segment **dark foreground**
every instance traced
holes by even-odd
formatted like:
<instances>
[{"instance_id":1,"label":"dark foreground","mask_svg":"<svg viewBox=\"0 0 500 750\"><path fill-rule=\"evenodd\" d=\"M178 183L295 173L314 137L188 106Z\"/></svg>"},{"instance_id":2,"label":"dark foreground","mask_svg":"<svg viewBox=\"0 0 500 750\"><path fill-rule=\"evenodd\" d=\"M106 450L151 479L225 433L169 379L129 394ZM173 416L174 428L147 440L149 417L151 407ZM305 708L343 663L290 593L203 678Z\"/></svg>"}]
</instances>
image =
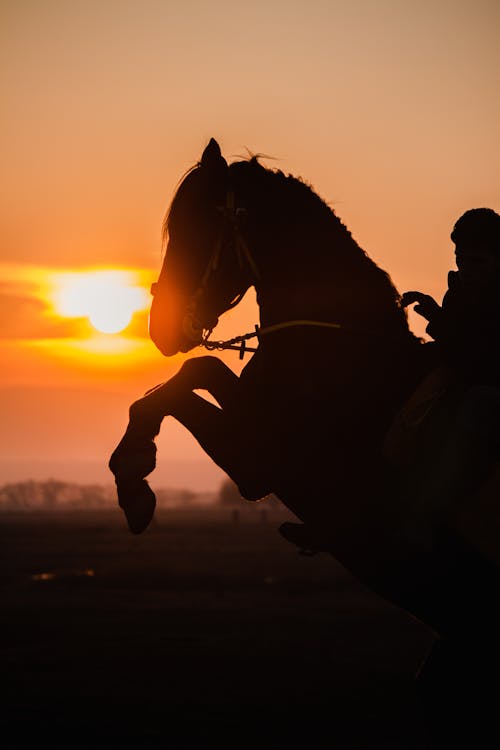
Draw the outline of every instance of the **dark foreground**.
<instances>
[{"instance_id":1,"label":"dark foreground","mask_svg":"<svg viewBox=\"0 0 500 750\"><path fill-rule=\"evenodd\" d=\"M279 537L276 529L284 517L272 509L264 519L260 511L248 512L244 507L237 523L228 510L162 511L149 531L137 538L128 533L119 511L63 514L3 514L0 518L2 529L2 745L6 750L44 746L51 748L207 748L329 748L336 750L387 748L410 750L427 747L413 682L414 675L433 639L422 625L365 590L328 556L304 557Z\"/></svg>"}]
</instances>

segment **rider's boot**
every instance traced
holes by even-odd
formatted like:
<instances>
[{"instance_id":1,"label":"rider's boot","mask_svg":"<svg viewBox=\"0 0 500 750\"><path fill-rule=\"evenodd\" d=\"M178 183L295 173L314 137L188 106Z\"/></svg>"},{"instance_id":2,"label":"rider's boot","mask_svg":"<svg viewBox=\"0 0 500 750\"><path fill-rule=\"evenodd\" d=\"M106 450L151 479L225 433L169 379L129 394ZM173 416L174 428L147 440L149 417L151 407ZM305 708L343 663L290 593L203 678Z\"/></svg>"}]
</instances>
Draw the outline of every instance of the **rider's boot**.
<instances>
[{"instance_id":1,"label":"rider's boot","mask_svg":"<svg viewBox=\"0 0 500 750\"><path fill-rule=\"evenodd\" d=\"M414 512L410 514L412 521L416 521L416 527L435 526L445 525L462 503L478 491L494 470L500 455L500 389L494 387L478 386L469 389L460 405L452 431L445 445L435 470L415 503Z\"/></svg>"}]
</instances>

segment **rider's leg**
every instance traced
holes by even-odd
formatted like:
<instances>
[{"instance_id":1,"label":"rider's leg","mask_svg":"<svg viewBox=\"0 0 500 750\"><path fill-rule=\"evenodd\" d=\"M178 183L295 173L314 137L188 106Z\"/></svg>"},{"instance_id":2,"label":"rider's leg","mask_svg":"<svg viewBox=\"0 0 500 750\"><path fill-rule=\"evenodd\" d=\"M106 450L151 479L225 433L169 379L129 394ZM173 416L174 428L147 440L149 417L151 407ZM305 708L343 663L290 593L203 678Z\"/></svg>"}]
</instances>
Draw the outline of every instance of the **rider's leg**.
<instances>
[{"instance_id":1,"label":"rider's leg","mask_svg":"<svg viewBox=\"0 0 500 750\"><path fill-rule=\"evenodd\" d=\"M459 405L454 418L454 422L446 440L436 467L431 477L416 503L415 512L422 519L432 520L438 523L446 523L446 518L462 501L476 492L492 472L500 455L500 388L487 386L474 386L467 390Z\"/></svg>"}]
</instances>

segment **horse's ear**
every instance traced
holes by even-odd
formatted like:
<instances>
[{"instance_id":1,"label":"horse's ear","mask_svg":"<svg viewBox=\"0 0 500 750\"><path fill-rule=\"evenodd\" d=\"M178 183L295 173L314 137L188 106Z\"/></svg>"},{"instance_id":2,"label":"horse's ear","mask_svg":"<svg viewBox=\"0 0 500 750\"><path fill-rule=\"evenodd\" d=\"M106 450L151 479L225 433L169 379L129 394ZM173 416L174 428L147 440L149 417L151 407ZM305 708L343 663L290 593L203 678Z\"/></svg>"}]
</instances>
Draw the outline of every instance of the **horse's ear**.
<instances>
[{"instance_id":1,"label":"horse's ear","mask_svg":"<svg viewBox=\"0 0 500 750\"><path fill-rule=\"evenodd\" d=\"M215 139L211 138L202 155L200 163L201 167L206 167L210 169L223 167L227 168L227 163L222 156L219 145Z\"/></svg>"}]
</instances>

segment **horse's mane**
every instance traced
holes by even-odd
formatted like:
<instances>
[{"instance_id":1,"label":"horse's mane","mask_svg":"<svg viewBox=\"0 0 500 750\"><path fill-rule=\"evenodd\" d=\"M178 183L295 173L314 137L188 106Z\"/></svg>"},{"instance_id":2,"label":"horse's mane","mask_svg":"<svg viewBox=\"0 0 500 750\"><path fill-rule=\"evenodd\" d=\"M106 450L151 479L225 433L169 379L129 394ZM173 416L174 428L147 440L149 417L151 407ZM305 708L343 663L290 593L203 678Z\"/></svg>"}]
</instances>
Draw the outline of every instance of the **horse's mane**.
<instances>
[{"instance_id":1,"label":"horse's mane","mask_svg":"<svg viewBox=\"0 0 500 750\"><path fill-rule=\"evenodd\" d=\"M333 208L316 193L313 186L301 178L274 168L266 168L259 162L258 157L253 156L246 160L234 162L229 167L230 176L237 183L254 182L263 199L261 204L266 204L272 213L271 220L278 223L281 217L290 224L290 216L303 230L294 228L295 242L291 241L286 248L286 254L304 253L304 242L307 242L307 264L334 281L341 276L347 283L350 277L356 280L356 288L363 289L366 296L377 298L377 306L385 308L385 326L392 321L394 328L409 334L407 315L400 302L401 298L388 273L379 267L358 244L347 227L336 214Z\"/></svg>"}]
</instances>

